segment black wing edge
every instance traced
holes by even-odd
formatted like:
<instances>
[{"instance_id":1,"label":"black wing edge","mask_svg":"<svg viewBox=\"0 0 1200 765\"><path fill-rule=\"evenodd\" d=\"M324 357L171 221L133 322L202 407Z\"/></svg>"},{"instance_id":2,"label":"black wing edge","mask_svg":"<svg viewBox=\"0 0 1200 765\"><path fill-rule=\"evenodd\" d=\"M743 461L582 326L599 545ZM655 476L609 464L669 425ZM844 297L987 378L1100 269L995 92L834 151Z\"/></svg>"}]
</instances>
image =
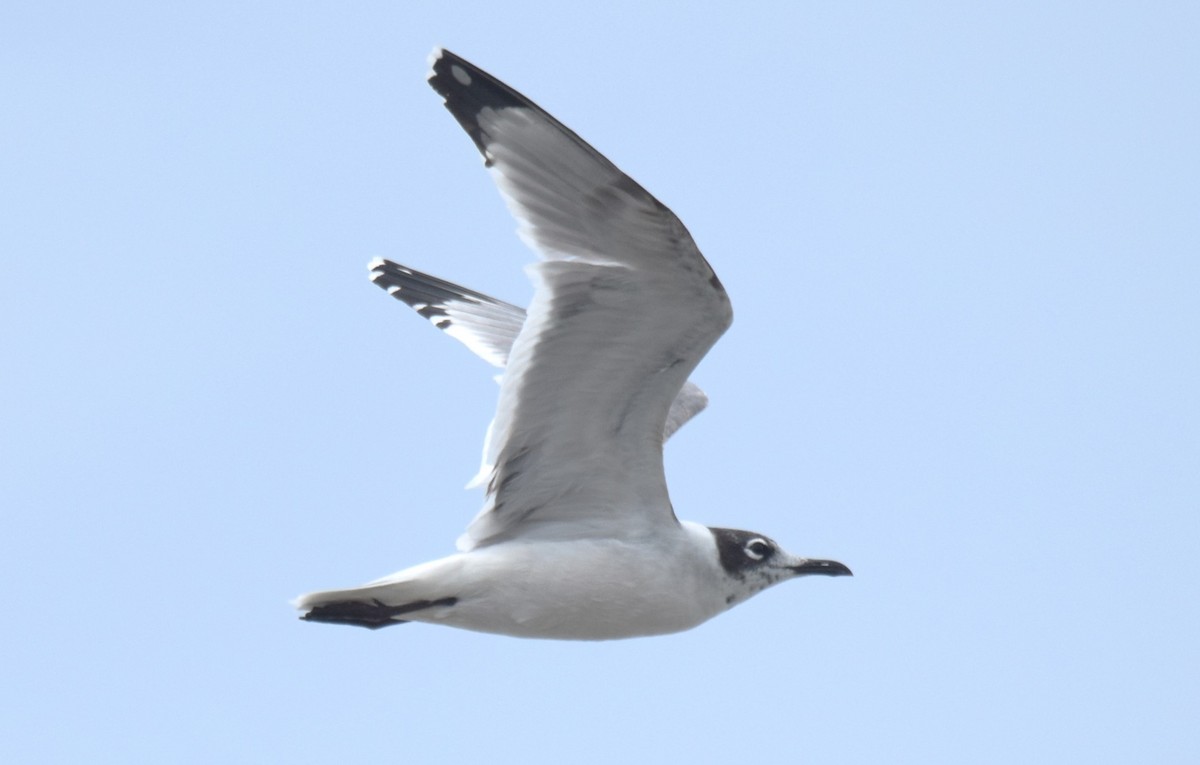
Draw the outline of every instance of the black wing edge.
<instances>
[{"instance_id":1,"label":"black wing edge","mask_svg":"<svg viewBox=\"0 0 1200 765\"><path fill-rule=\"evenodd\" d=\"M524 313L523 309L498 299L386 259L373 260L369 267L372 282L417 311L420 315L437 323L437 317L447 317L445 307L452 303L473 303L479 305L495 305L517 313Z\"/></svg>"},{"instance_id":2,"label":"black wing edge","mask_svg":"<svg viewBox=\"0 0 1200 765\"><path fill-rule=\"evenodd\" d=\"M488 140L479 124L478 115L484 109L525 108L536 112L540 118L551 124L599 160L611 166L611 162L576 134L524 95L478 67L446 49L437 48L431 56L431 71L427 79L432 88L443 97L446 107L468 134L489 166L491 161L487 149Z\"/></svg>"}]
</instances>

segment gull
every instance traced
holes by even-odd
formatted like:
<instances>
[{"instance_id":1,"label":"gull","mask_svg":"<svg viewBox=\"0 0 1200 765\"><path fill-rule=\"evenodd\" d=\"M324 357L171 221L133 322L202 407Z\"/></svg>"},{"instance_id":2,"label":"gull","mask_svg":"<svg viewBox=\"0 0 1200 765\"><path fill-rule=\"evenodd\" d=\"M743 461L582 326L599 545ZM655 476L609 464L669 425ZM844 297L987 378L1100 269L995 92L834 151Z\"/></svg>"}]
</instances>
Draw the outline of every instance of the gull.
<instances>
[{"instance_id":1,"label":"gull","mask_svg":"<svg viewBox=\"0 0 1200 765\"><path fill-rule=\"evenodd\" d=\"M794 556L763 534L678 520L668 495L662 457L663 441L705 406L707 398L687 377L732 322L731 304L721 283L677 216L568 128L518 92L452 52L435 49L428 81L480 151L526 241L542 258L526 268L535 288L528 311L387 260L372 261L372 279L493 365L503 368L497 410L488 432L478 482L487 485L484 506L457 542L457 552L354 588L313 592L296 600L305 620L376 628L408 622L424 622L516 637L597 640L668 634L693 628L779 582L807 575L848 576L851 569L838 561Z\"/></svg>"}]
</instances>

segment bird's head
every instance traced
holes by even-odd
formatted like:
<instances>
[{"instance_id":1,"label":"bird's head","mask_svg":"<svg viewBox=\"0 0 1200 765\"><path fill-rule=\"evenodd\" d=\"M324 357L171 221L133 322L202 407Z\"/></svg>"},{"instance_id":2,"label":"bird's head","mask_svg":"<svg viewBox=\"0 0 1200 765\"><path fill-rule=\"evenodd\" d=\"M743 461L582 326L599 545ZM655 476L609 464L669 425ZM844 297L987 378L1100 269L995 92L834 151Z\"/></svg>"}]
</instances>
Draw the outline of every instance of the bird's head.
<instances>
[{"instance_id":1,"label":"bird's head","mask_svg":"<svg viewBox=\"0 0 1200 765\"><path fill-rule=\"evenodd\" d=\"M749 531L723 528L710 528L716 544L720 566L729 585L726 601L727 605L732 606L775 584L793 578L806 575L851 576L853 572L846 566L838 561L797 557L782 550L778 544L764 535Z\"/></svg>"}]
</instances>

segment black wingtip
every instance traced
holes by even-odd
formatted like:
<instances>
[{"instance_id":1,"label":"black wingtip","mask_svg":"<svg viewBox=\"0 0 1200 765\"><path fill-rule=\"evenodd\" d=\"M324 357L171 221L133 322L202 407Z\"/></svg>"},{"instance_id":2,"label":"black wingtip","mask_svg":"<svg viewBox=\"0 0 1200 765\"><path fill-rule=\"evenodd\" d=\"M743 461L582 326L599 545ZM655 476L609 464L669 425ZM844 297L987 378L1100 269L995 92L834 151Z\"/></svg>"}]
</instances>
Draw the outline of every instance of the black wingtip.
<instances>
[{"instance_id":1,"label":"black wingtip","mask_svg":"<svg viewBox=\"0 0 1200 765\"><path fill-rule=\"evenodd\" d=\"M482 108L507 108L518 107L537 108L535 104L522 94L475 65L448 50L438 49L433 56L428 80L432 87L447 100L447 107L457 115L458 110L478 112Z\"/></svg>"},{"instance_id":2,"label":"black wingtip","mask_svg":"<svg viewBox=\"0 0 1200 765\"><path fill-rule=\"evenodd\" d=\"M370 277L373 283L409 305L426 304L442 306L450 302L463 302L479 304L494 304L518 310L517 307L476 291L383 258L374 260L370 265Z\"/></svg>"},{"instance_id":3,"label":"black wingtip","mask_svg":"<svg viewBox=\"0 0 1200 765\"><path fill-rule=\"evenodd\" d=\"M479 121L479 114L484 108L498 109L518 107L540 109L523 95L486 72L448 50L438 48L431 59L432 69L428 78L430 85L443 97L446 107L468 134L487 161L487 140Z\"/></svg>"},{"instance_id":4,"label":"black wingtip","mask_svg":"<svg viewBox=\"0 0 1200 765\"><path fill-rule=\"evenodd\" d=\"M536 118L576 143L584 151L593 155L597 162L611 166L612 172L621 173L616 167L579 136L523 94L461 57L443 48L436 48L430 58L431 70L427 78L431 86L443 97L445 106L468 134L483 156L486 165L491 166L492 160L488 147L492 139L487 133L487 125L481 124L480 115L484 109L496 110L516 108L527 109L536 114ZM630 179L628 181L658 204L659 202Z\"/></svg>"}]
</instances>

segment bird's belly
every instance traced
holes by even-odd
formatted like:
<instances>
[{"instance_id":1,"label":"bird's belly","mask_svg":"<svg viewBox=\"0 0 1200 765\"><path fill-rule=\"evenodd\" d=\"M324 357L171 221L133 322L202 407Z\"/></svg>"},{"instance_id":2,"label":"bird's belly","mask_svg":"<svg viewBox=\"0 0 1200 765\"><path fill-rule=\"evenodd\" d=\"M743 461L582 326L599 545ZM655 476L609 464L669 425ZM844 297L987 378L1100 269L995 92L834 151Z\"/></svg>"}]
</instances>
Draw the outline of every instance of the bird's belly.
<instances>
[{"instance_id":1,"label":"bird's belly","mask_svg":"<svg viewBox=\"0 0 1200 765\"><path fill-rule=\"evenodd\" d=\"M610 540L505 544L457 556L455 575L456 605L414 618L473 630L525 637L598 640L669 633L689 629L724 610L724 602L703 585L705 573L691 560Z\"/></svg>"}]
</instances>

